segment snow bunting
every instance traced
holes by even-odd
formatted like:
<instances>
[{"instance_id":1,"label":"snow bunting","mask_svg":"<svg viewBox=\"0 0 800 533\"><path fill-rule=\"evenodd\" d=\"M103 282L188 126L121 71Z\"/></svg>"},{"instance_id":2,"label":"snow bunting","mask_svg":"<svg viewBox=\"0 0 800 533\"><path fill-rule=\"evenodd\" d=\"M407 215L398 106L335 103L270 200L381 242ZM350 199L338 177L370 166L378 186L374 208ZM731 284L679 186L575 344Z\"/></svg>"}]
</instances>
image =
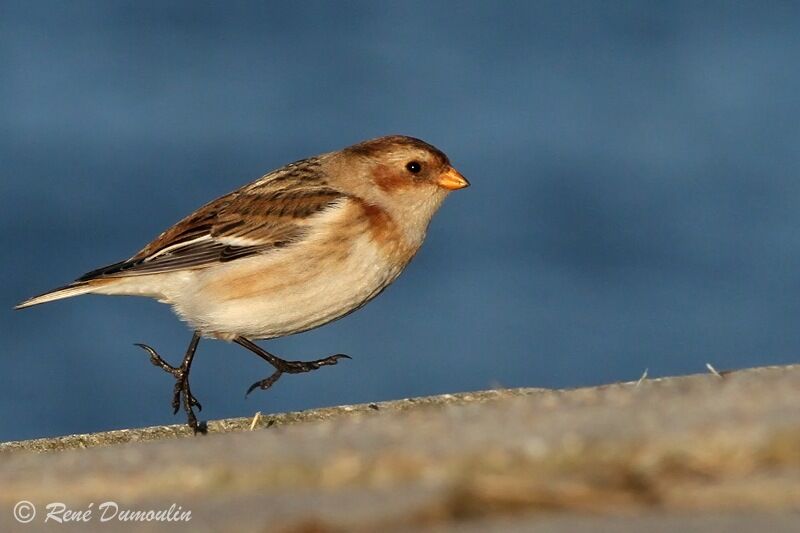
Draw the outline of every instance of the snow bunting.
<instances>
[{"instance_id":1,"label":"snow bunting","mask_svg":"<svg viewBox=\"0 0 800 533\"><path fill-rule=\"evenodd\" d=\"M89 272L71 284L21 302L18 309L82 294L149 296L169 305L195 331L180 367L172 366L148 345L138 345L149 353L152 363L173 375L176 381L172 404L176 414L182 401L191 428L201 431L192 407L202 408L190 390L189 375L194 354L201 337L233 341L262 357L276 369L271 376L252 385L248 390L269 388L284 373L302 373L335 363L347 355L339 354L313 361L287 361L270 354L252 342L299 333L331 322L363 306L396 279L422 245L429 222L449 192L470 185L451 165L445 153L419 139L403 136L386 136L291 163L209 203L174 225L129 259Z\"/></svg>"}]
</instances>

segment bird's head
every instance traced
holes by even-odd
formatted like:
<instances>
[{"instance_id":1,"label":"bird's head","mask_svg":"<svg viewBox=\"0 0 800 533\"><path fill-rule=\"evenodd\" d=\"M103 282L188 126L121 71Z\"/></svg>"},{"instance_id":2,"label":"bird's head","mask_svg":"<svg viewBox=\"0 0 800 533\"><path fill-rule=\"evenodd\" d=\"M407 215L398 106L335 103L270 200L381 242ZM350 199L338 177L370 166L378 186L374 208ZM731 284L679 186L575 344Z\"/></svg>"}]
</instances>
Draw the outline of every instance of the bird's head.
<instances>
[{"instance_id":1,"label":"bird's head","mask_svg":"<svg viewBox=\"0 0 800 533\"><path fill-rule=\"evenodd\" d=\"M347 190L367 201L401 217L419 218L426 225L449 192L469 186L469 182L452 166L447 156L439 149L421 140L406 136L394 135L369 140L348 147L337 153L337 174L345 181Z\"/></svg>"}]
</instances>

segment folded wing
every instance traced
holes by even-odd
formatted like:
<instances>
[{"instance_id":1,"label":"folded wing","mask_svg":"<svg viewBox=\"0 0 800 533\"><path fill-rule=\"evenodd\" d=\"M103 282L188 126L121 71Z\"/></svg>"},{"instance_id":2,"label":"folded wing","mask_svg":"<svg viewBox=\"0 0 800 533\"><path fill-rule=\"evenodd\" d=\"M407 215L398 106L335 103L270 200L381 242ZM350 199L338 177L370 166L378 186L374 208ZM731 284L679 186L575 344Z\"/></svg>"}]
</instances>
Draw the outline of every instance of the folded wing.
<instances>
[{"instance_id":1,"label":"folded wing","mask_svg":"<svg viewBox=\"0 0 800 533\"><path fill-rule=\"evenodd\" d=\"M302 241L307 234L317 215L335 206L346 198L343 193L327 185L319 174L317 162L312 159L294 163L267 175L255 182L205 205L163 233L130 259L87 273L76 281L86 281L101 278L161 273L185 269L197 269L279 249Z\"/></svg>"}]
</instances>

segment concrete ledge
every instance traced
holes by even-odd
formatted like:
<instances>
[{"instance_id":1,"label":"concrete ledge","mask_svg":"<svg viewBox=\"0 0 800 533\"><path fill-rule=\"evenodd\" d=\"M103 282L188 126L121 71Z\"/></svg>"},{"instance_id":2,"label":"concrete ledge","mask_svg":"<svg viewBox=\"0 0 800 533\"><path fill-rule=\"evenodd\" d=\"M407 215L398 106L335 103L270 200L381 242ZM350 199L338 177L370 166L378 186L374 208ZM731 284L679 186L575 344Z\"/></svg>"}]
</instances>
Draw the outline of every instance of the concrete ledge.
<instances>
[{"instance_id":1,"label":"concrete ledge","mask_svg":"<svg viewBox=\"0 0 800 533\"><path fill-rule=\"evenodd\" d=\"M185 427L169 426L0 444L0 531L19 530L9 511L22 498L36 505L40 514L25 530L50 529L43 521L45 504L59 500L78 510L110 500L127 509L164 509L173 504L193 513L191 523L147 524L151 529L286 531L519 530L588 531L601 524L625 531L723 528L727 531L751 531L759 526L787 532L799 522L800 498L800 365L746 370L719 375L707 374L571 390L515 389L451 395L260 417L250 432L252 419L233 419L209 423L210 435L189 438ZM143 528L141 524L115 522L106 526Z\"/></svg>"},{"instance_id":2,"label":"concrete ledge","mask_svg":"<svg viewBox=\"0 0 800 533\"><path fill-rule=\"evenodd\" d=\"M258 413L252 417L236 418L208 421L208 434L248 431L301 423L328 420L340 417L404 411L426 406L460 405L525 395L549 390L537 388L519 388L494 390L432 396L362 404L348 405L276 414L264 414ZM57 437L0 443L0 454L13 451L48 452L71 449L78 449L134 442L143 442L174 438L203 438L195 435L186 424L176 424L133 429L116 430L87 434L79 434Z\"/></svg>"}]
</instances>

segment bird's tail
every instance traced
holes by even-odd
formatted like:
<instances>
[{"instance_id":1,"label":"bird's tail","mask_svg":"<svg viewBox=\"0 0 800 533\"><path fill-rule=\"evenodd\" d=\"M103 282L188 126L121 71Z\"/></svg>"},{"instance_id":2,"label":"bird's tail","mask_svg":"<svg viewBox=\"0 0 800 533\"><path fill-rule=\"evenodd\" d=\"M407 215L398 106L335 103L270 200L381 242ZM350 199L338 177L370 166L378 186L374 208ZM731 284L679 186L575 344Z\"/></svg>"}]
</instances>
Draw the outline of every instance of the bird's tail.
<instances>
[{"instance_id":1,"label":"bird's tail","mask_svg":"<svg viewBox=\"0 0 800 533\"><path fill-rule=\"evenodd\" d=\"M44 303L75 296L91 292L96 288L95 284L88 281L77 281L72 283L26 300L16 305L14 309L21 309Z\"/></svg>"}]
</instances>

